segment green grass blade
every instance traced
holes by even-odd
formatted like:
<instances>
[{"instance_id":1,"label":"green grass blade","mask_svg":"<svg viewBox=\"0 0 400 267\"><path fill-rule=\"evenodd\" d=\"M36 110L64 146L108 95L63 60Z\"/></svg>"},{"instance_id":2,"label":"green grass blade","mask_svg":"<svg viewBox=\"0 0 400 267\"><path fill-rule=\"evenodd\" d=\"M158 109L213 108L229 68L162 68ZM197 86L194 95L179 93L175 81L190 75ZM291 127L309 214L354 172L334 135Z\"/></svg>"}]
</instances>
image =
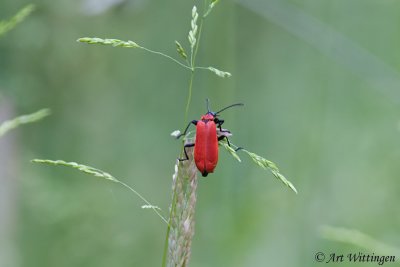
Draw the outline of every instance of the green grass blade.
<instances>
[{"instance_id":1,"label":"green grass blade","mask_svg":"<svg viewBox=\"0 0 400 267\"><path fill-rule=\"evenodd\" d=\"M321 237L330 240L350 244L358 247L363 248L371 252L387 255L395 255L397 259L400 255L400 248L391 246L384 243L356 229L351 229L339 227L325 226L321 226L319 230Z\"/></svg>"},{"instance_id":2,"label":"green grass blade","mask_svg":"<svg viewBox=\"0 0 400 267\"><path fill-rule=\"evenodd\" d=\"M14 28L18 24L24 20L35 8L36 7L32 4L29 4L23 8L15 15L11 18L12 19L0 21L0 37L6 33Z\"/></svg>"},{"instance_id":3,"label":"green grass blade","mask_svg":"<svg viewBox=\"0 0 400 267\"><path fill-rule=\"evenodd\" d=\"M48 109L42 109L34 113L20 116L15 118L11 120L4 121L4 122L0 124L0 137L7 133L7 132L20 126L21 125L36 122L40 120L49 115L50 115L50 110Z\"/></svg>"}]
</instances>

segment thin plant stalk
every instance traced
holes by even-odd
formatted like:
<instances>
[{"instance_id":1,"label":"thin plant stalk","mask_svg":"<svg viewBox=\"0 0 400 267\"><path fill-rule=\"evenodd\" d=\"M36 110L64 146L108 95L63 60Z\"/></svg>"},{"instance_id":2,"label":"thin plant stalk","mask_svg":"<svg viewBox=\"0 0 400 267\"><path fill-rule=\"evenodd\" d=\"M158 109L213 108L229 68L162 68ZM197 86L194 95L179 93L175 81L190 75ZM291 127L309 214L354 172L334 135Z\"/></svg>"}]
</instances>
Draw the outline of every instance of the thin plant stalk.
<instances>
[{"instance_id":1,"label":"thin plant stalk","mask_svg":"<svg viewBox=\"0 0 400 267\"><path fill-rule=\"evenodd\" d=\"M183 162L177 161L173 178L172 192L173 192L169 221L166 234L166 238L164 246L164 252L162 266L165 267L167 262L167 251L168 253L168 266L187 266L190 258L191 248L191 241L194 234L194 209L196 200L197 178L197 170L193 160L193 149L187 150L191 155L187 161ZM203 22L203 16L201 19L201 25L197 40L195 40L197 28L196 21L198 16L196 7L194 5L192 12L191 30L189 33L189 42L191 46L190 61L191 73L189 82L187 103L185 109L184 124L186 123L188 116L192 95L193 82L195 75L195 62L201 35L201 30ZM186 217L182 216L185 208L187 206ZM192 204L188 205L182 205L188 202L188 196ZM180 154L183 158L183 147ZM204 9L206 6L206 1L204 1ZM188 184L191 186L186 186Z\"/></svg>"}]
</instances>

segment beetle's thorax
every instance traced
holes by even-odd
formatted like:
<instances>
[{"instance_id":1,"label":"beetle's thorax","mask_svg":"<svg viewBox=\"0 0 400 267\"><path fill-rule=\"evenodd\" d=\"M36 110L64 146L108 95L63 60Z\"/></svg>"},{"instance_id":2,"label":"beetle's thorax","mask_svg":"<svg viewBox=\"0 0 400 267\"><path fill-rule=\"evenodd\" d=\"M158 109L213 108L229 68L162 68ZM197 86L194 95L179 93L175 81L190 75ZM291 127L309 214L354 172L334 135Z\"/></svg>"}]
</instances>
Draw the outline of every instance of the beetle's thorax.
<instances>
[{"instance_id":1,"label":"beetle's thorax","mask_svg":"<svg viewBox=\"0 0 400 267\"><path fill-rule=\"evenodd\" d=\"M201 116L201 120L205 122L212 121L214 121L215 117L216 116L211 113L207 113L207 114Z\"/></svg>"}]
</instances>

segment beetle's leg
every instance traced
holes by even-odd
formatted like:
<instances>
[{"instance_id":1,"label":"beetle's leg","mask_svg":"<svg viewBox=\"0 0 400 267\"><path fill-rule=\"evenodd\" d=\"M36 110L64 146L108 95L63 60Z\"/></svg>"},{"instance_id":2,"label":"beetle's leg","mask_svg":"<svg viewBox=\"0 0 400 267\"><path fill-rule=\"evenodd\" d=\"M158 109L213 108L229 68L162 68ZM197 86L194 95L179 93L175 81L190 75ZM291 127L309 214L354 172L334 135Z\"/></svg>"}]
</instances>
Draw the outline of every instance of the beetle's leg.
<instances>
[{"instance_id":1,"label":"beetle's leg","mask_svg":"<svg viewBox=\"0 0 400 267\"><path fill-rule=\"evenodd\" d=\"M190 122L189 123L186 128L184 132L180 134L176 137L178 139L182 136L186 135L187 132L191 124L197 125L198 120L197 122L197 120L194 120Z\"/></svg>"},{"instance_id":2,"label":"beetle's leg","mask_svg":"<svg viewBox=\"0 0 400 267\"><path fill-rule=\"evenodd\" d=\"M215 118L214 121L219 129L220 132L223 133L230 133L230 131L226 129L222 129L222 125L224 122L224 120L222 119Z\"/></svg>"},{"instance_id":3,"label":"beetle's leg","mask_svg":"<svg viewBox=\"0 0 400 267\"><path fill-rule=\"evenodd\" d=\"M223 135L218 137L218 141L220 141L224 139L225 138L227 142L228 146L232 146L231 145L227 136ZM242 147L237 147L235 150L236 153L238 151L245 148Z\"/></svg>"},{"instance_id":4,"label":"beetle's leg","mask_svg":"<svg viewBox=\"0 0 400 267\"><path fill-rule=\"evenodd\" d=\"M180 161L184 161L189 160L188 154L187 153L186 148L190 147L194 147L195 145L195 143L187 143L189 144L185 144L184 147L184 153L186 158L181 158L183 159L179 158L178 160Z\"/></svg>"},{"instance_id":5,"label":"beetle's leg","mask_svg":"<svg viewBox=\"0 0 400 267\"><path fill-rule=\"evenodd\" d=\"M214 117L214 122L220 127L224 122L224 120L223 119L215 118Z\"/></svg>"},{"instance_id":6,"label":"beetle's leg","mask_svg":"<svg viewBox=\"0 0 400 267\"><path fill-rule=\"evenodd\" d=\"M227 136L223 135L222 135L218 137L218 141L220 141L224 139L225 138L227 142L228 146L231 146L229 140Z\"/></svg>"},{"instance_id":7,"label":"beetle's leg","mask_svg":"<svg viewBox=\"0 0 400 267\"><path fill-rule=\"evenodd\" d=\"M222 119L215 118L214 121L218 127L221 133L222 132L230 132L226 130L221 129L223 128L221 127L224 122L224 120Z\"/></svg>"}]
</instances>

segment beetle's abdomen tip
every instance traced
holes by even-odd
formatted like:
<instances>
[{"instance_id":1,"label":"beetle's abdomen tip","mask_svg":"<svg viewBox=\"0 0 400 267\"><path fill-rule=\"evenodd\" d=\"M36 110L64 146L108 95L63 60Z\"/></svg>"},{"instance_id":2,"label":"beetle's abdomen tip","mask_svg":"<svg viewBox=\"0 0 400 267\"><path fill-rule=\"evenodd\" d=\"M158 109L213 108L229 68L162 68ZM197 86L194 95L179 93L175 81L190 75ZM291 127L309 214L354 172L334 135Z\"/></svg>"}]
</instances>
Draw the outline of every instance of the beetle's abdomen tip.
<instances>
[{"instance_id":1,"label":"beetle's abdomen tip","mask_svg":"<svg viewBox=\"0 0 400 267\"><path fill-rule=\"evenodd\" d=\"M208 174L208 172L204 171L202 174L203 177L206 177Z\"/></svg>"}]
</instances>

